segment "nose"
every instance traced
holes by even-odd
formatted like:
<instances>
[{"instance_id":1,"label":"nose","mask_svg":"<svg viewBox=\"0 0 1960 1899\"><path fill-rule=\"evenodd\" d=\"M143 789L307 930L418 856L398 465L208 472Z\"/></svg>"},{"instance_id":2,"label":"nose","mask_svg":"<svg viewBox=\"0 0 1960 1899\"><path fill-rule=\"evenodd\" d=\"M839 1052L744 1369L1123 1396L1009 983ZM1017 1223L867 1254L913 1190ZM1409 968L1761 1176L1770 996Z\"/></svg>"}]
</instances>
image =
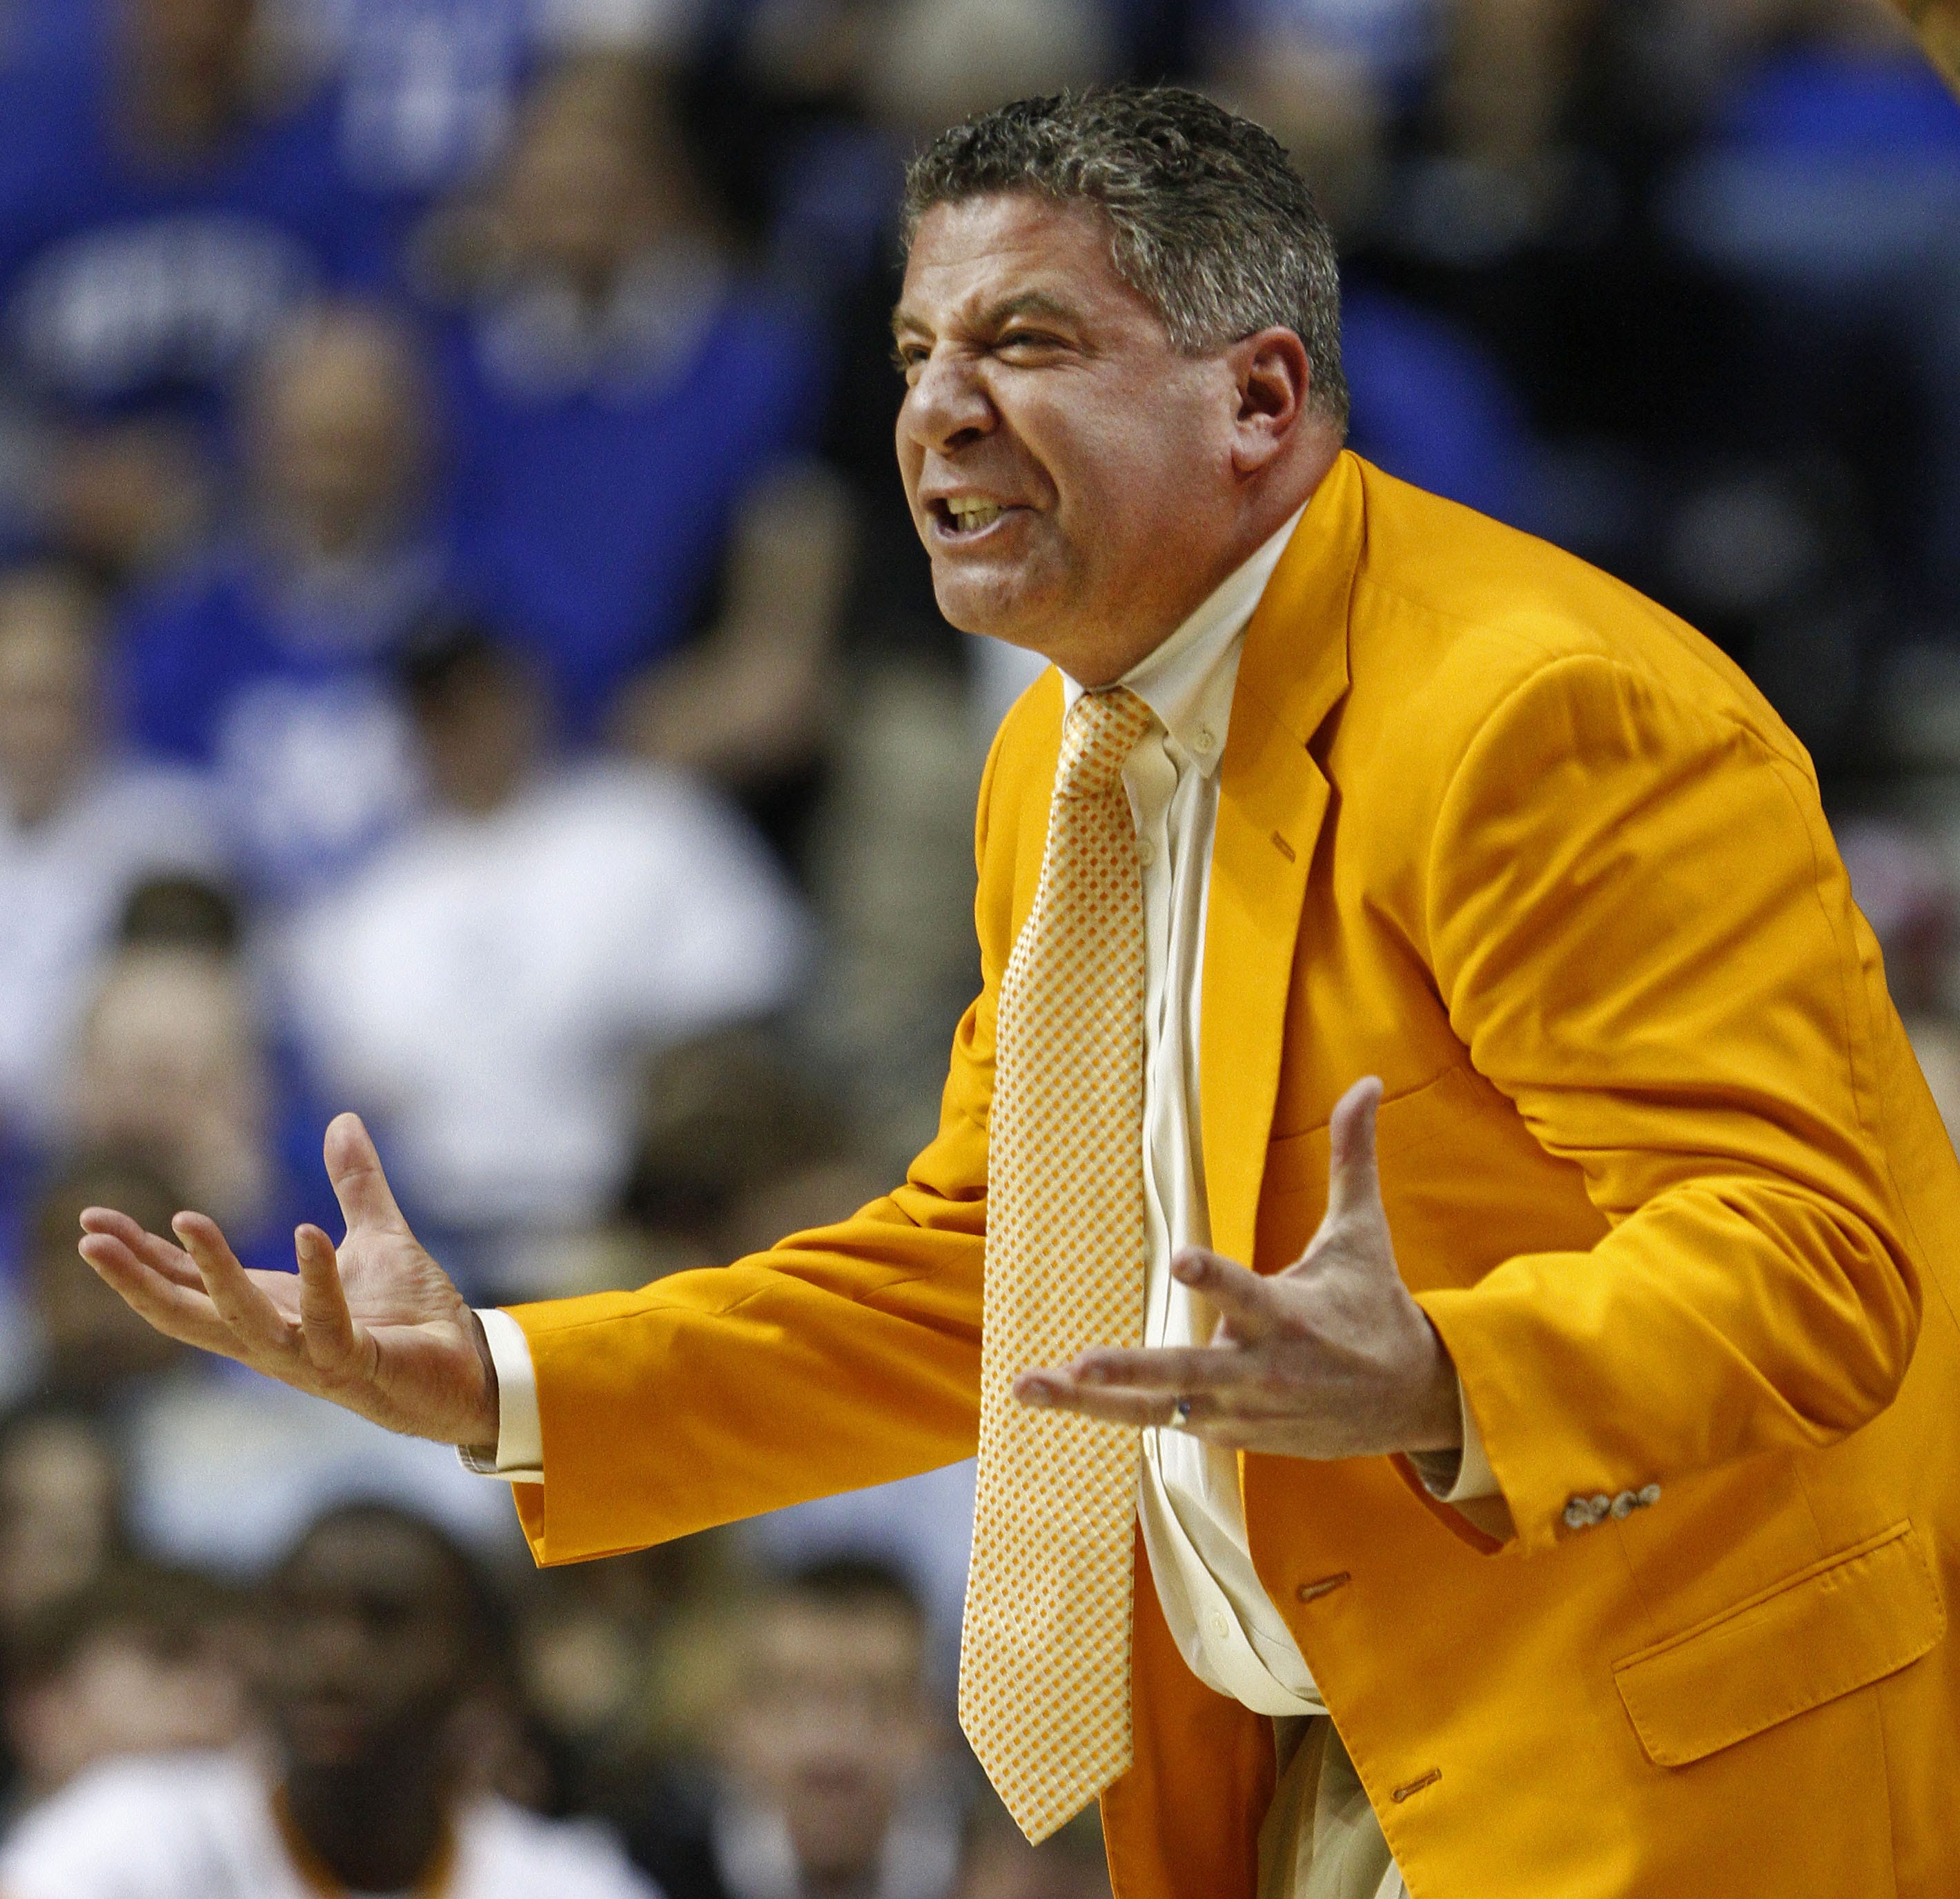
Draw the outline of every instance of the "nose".
<instances>
[{"instance_id":1,"label":"nose","mask_svg":"<svg viewBox=\"0 0 1960 1899\"><path fill-rule=\"evenodd\" d=\"M899 413L900 433L922 450L943 453L955 452L991 432L998 419L994 407L970 361L943 345L932 351L908 390Z\"/></svg>"}]
</instances>

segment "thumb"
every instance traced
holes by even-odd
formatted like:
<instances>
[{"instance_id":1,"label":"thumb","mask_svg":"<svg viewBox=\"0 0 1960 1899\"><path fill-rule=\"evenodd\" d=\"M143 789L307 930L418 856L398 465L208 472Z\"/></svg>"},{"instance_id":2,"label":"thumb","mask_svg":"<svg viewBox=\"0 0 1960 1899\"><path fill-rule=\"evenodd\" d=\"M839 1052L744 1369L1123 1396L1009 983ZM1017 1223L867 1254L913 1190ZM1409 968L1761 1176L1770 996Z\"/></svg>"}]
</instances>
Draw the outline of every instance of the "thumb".
<instances>
[{"instance_id":1,"label":"thumb","mask_svg":"<svg viewBox=\"0 0 1960 1899\"><path fill-rule=\"evenodd\" d=\"M1329 1185L1325 1224L1356 1219L1380 1219L1382 1207L1376 1152L1376 1117L1383 1091L1379 1078L1370 1076L1355 1083L1335 1106L1330 1121Z\"/></svg>"},{"instance_id":2,"label":"thumb","mask_svg":"<svg viewBox=\"0 0 1960 1899\"><path fill-rule=\"evenodd\" d=\"M406 1234L409 1231L389 1185L376 1148L361 1120L351 1112L336 1116L325 1132L324 1156L329 1179L350 1235L360 1229L391 1230Z\"/></svg>"}]
</instances>

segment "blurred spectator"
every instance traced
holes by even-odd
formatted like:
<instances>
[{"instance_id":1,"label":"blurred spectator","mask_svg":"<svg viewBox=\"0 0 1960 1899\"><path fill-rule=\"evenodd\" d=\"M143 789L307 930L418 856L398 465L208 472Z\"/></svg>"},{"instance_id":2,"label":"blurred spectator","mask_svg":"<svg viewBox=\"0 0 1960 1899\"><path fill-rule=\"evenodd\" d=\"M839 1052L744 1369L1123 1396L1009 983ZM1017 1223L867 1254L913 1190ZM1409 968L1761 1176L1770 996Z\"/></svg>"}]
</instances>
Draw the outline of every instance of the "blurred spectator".
<instances>
[{"instance_id":1,"label":"blurred spectator","mask_svg":"<svg viewBox=\"0 0 1960 1899\"><path fill-rule=\"evenodd\" d=\"M782 1035L753 1023L716 1030L657 1050L642 1068L636 1111L635 1156L623 1209L641 1230L667 1240L681 1258L692 1252L716 1264L772 1245L784 1234L826 1223L886 1191L889 1172L860 1151L849 1118L839 1115L835 1094L800 1071Z\"/></svg>"},{"instance_id":2,"label":"blurred spectator","mask_svg":"<svg viewBox=\"0 0 1960 1899\"><path fill-rule=\"evenodd\" d=\"M781 460L810 444L820 418L829 353L811 316L766 282L745 274L697 178L660 91L631 63L587 59L554 77L533 98L495 201L489 252L450 344L463 531L473 587L506 623L521 630L551 669L571 733L590 734L624 683L679 650L700 628L715 628L682 676L654 685L624 720L645 750L743 775L808 753L849 553L848 521L820 477L784 475Z\"/></svg>"},{"instance_id":3,"label":"blurred spectator","mask_svg":"<svg viewBox=\"0 0 1960 1899\"><path fill-rule=\"evenodd\" d=\"M1861 526L1898 577L1907 603L1950 627L1960 570L1960 102L1928 65L1898 12L1869 0L1765 7L1753 56L1741 59L1715 106L1707 138L1676 170L1662 202L1675 243L1748 291L1755 329L1749 356L1750 421L1768 450L1828 457L1862 493Z\"/></svg>"},{"instance_id":4,"label":"blurred spectator","mask_svg":"<svg viewBox=\"0 0 1960 1899\"><path fill-rule=\"evenodd\" d=\"M1899 1010L1920 1064L1952 1139L1960 1144L1960 1010L1955 994L1955 924L1960 905L1953 870L1927 835L1898 821L1863 816L1840 822L1834 829L1856 900L1881 948L1889 992Z\"/></svg>"},{"instance_id":5,"label":"blurred spectator","mask_svg":"<svg viewBox=\"0 0 1960 1899\"><path fill-rule=\"evenodd\" d=\"M393 1176L425 1239L451 1269L478 1284L509 1282L528 1240L604 1220L617 1201L631 1165L635 1063L645 1051L783 1004L803 965L807 933L799 910L759 842L735 815L676 774L624 763L555 764L549 692L524 659L466 626L414 651L406 665L433 806L428 815L346 890L302 919L292 935L293 1016L310 1063L323 1078L383 1124Z\"/></svg>"},{"instance_id":6,"label":"blurred spectator","mask_svg":"<svg viewBox=\"0 0 1960 1899\"><path fill-rule=\"evenodd\" d=\"M99 1413L119 1409L143 1391L151 1380L186 1363L186 1350L137 1318L123 1299L78 1258L75 1248L81 1213L88 1206L113 1206L126 1211L148 1231L162 1233L181 1204L180 1198L154 1170L141 1163L107 1153L73 1164L44 1184L37 1201L28 1239L27 1273L38 1354L37 1388L44 1398Z\"/></svg>"},{"instance_id":7,"label":"blurred spectator","mask_svg":"<svg viewBox=\"0 0 1960 1899\"><path fill-rule=\"evenodd\" d=\"M0 1418L0 1655L49 1605L89 1586L126 1550L123 1471L113 1439L101 1420L60 1404L33 1403Z\"/></svg>"},{"instance_id":8,"label":"blurred spectator","mask_svg":"<svg viewBox=\"0 0 1960 1899\"><path fill-rule=\"evenodd\" d=\"M310 68L329 75L335 84L341 164L355 187L384 199L406 220L436 193L471 183L504 151L524 81L539 61L572 51L630 48L674 58L684 49L702 0L275 0L279 33Z\"/></svg>"},{"instance_id":9,"label":"blurred spectator","mask_svg":"<svg viewBox=\"0 0 1960 1899\"><path fill-rule=\"evenodd\" d=\"M253 888L275 899L291 899L341 875L389 834L413 803L416 787L406 716L383 662L391 647L438 596L445 577L440 531L431 515L433 416L412 332L379 310L338 305L310 311L279 329L253 377L245 409L246 494L236 533L227 544L139 596L126 615L126 691L134 732L151 751L214 772Z\"/></svg>"},{"instance_id":10,"label":"blurred spectator","mask_svg":"<svg viewBox=\"0 0 1960 1899\"><path fill-rule=\"evenodd\" d=\"M299 300L332 287L380 282L390 268L376 221L339 180L326 101L289 98L264 59L257 0L109 0L70 81L65 62L10 128L11 196L0 218L0 266L11 358L56 432L56 461L46 484L54 537L121 571L151 561L193 532L202 513L200 466L214 449L225 389L282 317Z\"/></svg>"},{"instance_id":11,"label":"blurred spectator","mask_svg":"<svg viewBox=\"0 0 1960 1899\"><path fill-rule=\"evenodd\" d=\"M308 1892L440 1891L459 1899L656 1899L602 1831L542 1820L475 1789L481 1764L470 1757L471 1707L492 1680L501 1627L484 1586L463 1553L428 1524L378 1506L332 1512L310 1529L267 1589L247 1652L269 1732L269 1762L248 1753L187 1752L99 1765L30 1815L0 1853L0 1881L11 1899L302 1899Z\"/></svg>"},{"instance_id":12,"label":"blurred spectator","mask_svg":"<svg viewBox=\"0 0 1960 1899\"><path fill-rule=\"evenodd\" d=\"M969 1824L956 1899L1111 1899L1110 1878L1099 1815L1092 1805L1039 1846L1030 1846L998 1801L985 1794L977 1802Z\"/></svg>"},{"instance_id":13,"label":"blurred spectator","mask_svg":"<svg viewBox=\"0 0 1960 1899\"><path fill-rule=\"evenodd\" d=\"M666 1770L698 1742L706 1711L723 1686L714 1665L713 1629L746 1579L729 1535L708 1532L594 1563L563 1567L531 1576L520 1600L514 1662L524 1709L550 1772L555 1801L565 1809L638 1814L651 1777Z\"/></svg>"},{"instance_id":14,"label":"blurred spectator","mask_svg":"<svg viewBox=\"0 0 1960 1899\"><path fill-rule=\"evenodd\" d=\"M116 919L131 890L145 873L172 868L214 870L220 860L218 833L202 790L189 775L119 759L108 747L103 728L101 612L91 587L68 569L39 565L0 576L0 1127L9 1137L41 1144L59 1115L63 1064L84 1006L97 959L109 949Z\"/></svg>"},{"instance_id":15,"label":"blurred spectator","mask_svg":"<svg viewBox=\"0 0 1960 1899\"><path fill-rule=\"evenodd\" d=\"M5 1716L7 1738L16 1768L15 1800L30 1803L49 1797L87 1769L105 1761L169 1750L228 1746L241 1738L246 1716L233 1650L231 1606L224 1591L199 1574L129 1564L115 1568L32 1617L7 1649Z\"/></svg>"},{"instance_id":16,"label":"blurred spectator","mask_svg":"<svg viewBox=\"0 0 1960 1899\"><path fill-rule=\"evenodd\" d=\"M251 1264L285 1265L289 1258L291 1187L282 1178L275 1140L276 1097L272 1065L248 984L236 962L199 949L139 945L122 950L108 965L81 1026L71 1085L71 1123L78 1145L138 1155L178 1185L186 1202L224 1223L240 1256Z\"/></svg>"},{"instance_id":17,"label":"blurred spectator","mask_svg":"<svg viewBox=\"0 0 1960 1899\"><path fill-rule=\"evenodd\" d=\"M917 1599L898 1572L873 1560L835 1559L794 1572L752 1600L732 1633L732 1690L716 1717L712 1781L706 1788L671 1787L628 1831L629 1845L673 1899L942 1899L951 1889L959 1854L957 1812L934 1775L946 1742L926 1687L924 1618Z\"/></svg>"}]
</instances>

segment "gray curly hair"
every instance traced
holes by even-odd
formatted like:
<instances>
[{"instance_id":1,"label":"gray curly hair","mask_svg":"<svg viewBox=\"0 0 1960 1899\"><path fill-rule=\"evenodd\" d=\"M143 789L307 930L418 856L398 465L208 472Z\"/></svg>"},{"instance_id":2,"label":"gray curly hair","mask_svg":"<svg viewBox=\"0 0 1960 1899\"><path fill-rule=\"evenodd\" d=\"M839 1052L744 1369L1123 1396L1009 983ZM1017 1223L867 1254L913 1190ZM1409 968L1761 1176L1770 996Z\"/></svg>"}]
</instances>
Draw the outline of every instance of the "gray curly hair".
<instances>
[{"instance_id":1,"label":"gray curly hair","mask_svg":"<svg viewBox=\"0 0 1960 1899\"><path fill-rule=\"evenodd\" d=\"M1170 86L1124 85L1018 100L975 116L936 137L908 168L902 208L903 238L908 247L924 214L936 205L1020 190L1096 205L1108 223L1115 272L1156 310L1177 349L1205 354L1268 326L1284 326L1299 335L1309 362L1312 406L1344 430L1350 402L1341 363L1338 261L1333 236L1284 148L1268 131L1192 91Z\"/></svg>"}]
</instances>

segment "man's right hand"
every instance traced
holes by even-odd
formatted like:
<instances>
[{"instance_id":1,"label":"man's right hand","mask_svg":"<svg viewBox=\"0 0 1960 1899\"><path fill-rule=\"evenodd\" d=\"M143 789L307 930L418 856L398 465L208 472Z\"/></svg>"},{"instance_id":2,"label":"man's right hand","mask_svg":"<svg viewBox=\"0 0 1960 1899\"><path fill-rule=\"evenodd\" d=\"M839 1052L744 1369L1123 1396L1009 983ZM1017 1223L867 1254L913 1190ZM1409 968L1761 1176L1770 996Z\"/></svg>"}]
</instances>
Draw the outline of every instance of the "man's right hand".
<instances>
[{"instance_id":1,"label":"man's right hand","mask_svg":"<svg viewBox=\"0 0 1960 1899\"><path fill-rule=\"evenodd\" d=\"M294 1236L299 1275L243 1269L215 1222L198 1213L180 1213L171 1223L182 1247L148 1233L123 1213L92 1207L82 1214L81 1257L145 1319L169 1337L224 1355L296 1388L329 1399L393 1430L476 1448L495 1446L499 1432L495 1373L481 1322L438 1265L415 1239L394 1200L370 1136L355 1115L342 1114L329 1126L325 1140L326 1165L348 1229L339 1251L320 1227L302 1225Z\"/></svg>"}]
</instances>

